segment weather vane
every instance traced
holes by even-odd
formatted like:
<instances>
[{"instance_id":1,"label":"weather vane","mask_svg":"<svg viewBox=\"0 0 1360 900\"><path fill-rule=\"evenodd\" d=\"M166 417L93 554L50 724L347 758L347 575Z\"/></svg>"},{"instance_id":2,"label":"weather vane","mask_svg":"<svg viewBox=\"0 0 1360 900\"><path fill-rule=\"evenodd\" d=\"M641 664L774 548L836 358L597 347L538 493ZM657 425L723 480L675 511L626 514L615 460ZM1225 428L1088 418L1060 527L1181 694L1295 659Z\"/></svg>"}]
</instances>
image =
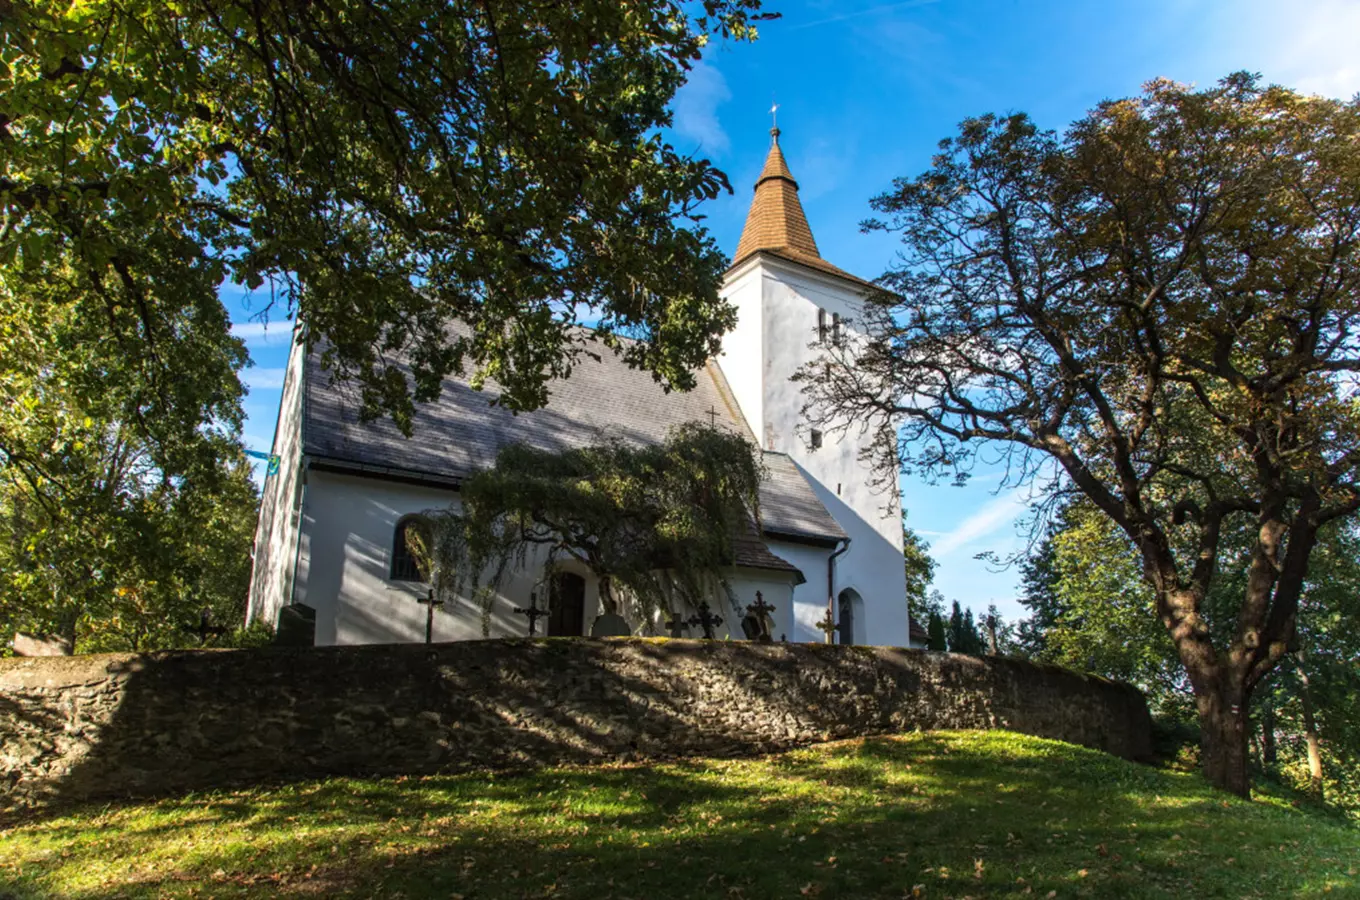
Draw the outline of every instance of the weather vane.
<instances>
[{"instance_id":1,"label":"weather vane","mask_svg":"<svg viewBox=\"0 0 1360 900\"><path fill-rule=\"evenodd\" d=\"M769 111L772 117L772 126L777 128L777 111L779 107L779 104L773 103Z\"/></svg>"}]
</instances>

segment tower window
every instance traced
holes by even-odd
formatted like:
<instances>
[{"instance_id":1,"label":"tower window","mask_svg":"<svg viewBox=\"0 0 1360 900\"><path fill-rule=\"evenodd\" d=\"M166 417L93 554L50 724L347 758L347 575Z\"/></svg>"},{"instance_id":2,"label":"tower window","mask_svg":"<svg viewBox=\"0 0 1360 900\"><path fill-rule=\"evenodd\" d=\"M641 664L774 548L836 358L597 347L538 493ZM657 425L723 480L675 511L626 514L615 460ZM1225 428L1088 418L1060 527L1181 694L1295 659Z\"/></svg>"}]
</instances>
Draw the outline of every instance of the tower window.
<instances>
[{"instance_id":1,"label":"tower window","mask_svg":"<svg viewBox=\"0 0 1360 900\"><path fill-rule=\"evenodd\" d=\"M823 439L823 435L821 431L813 428L810 433L809 445L811 449L815 450L822 448Z\"/></svg>"},{"instance_id":2,"label":"tower window","mask_svg":"<svg viewBox=\"0 0 1360 900\"><path fill-rule=\"evenodd\" d=\"M840 346L842 338L842 323L840 313L833 314L832 329L832 343L836 346Z\"/></svg>"},{"instance_id":3,"label":"tower window","mask_svg":"<svg viewBox=\"0 0 1360 900\"><path fill-rule=\"evenodd\" d=\"M819 343L826 344L828 337L828 327L827 314L824 309L818 309L818 339Z\"/></svg>"}]
</instances>

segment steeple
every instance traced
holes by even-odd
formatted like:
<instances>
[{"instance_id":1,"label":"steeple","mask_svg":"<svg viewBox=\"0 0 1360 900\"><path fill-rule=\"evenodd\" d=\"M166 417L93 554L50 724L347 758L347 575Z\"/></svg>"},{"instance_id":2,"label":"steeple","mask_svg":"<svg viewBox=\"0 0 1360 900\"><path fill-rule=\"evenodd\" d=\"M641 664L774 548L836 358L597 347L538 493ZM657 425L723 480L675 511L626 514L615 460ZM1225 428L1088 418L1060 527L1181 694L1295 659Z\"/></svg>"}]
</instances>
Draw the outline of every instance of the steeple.
<instances>
[{"instance_id":1,"label":"steeple","mask_svg":"<svg viewBox=\"0 0 1360 900\"><path fill-rule=\"evenodd\" d=\"M820 255L799 199L797 183L790 173L779 144L780 129L775 127L771 129L772 143L764 168L755 186L755 194L733 262L738 262L757 250L779 251L790 256L820 260Z\"/></svg>"}]
</instances>

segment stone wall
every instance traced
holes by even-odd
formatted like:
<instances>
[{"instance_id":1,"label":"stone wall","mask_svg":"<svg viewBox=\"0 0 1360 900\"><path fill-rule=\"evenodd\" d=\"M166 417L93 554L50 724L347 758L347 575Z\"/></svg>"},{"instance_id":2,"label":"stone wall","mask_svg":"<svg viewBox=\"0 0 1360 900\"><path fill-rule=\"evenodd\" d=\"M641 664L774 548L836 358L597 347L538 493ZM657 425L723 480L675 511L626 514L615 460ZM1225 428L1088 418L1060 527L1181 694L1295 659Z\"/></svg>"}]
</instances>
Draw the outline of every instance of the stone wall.
<instances>
[{"instance_id":1,"label":"stone wall","mask_svg":"<svg viewBox=\"0 0 1360 900\"><path fill-rule=\"evenodd\" d=\"M885 648L673 640L506 639L445 644L203 651L0 660L0 807L55 800L138 795L336 774L441 772L477 767L755 753L823 740L918 729L999 727L1079 743L1133 759L1148 754L1150 721L1143 696L1129 686L1019 661Z\"/></svg>"}]
</instances>

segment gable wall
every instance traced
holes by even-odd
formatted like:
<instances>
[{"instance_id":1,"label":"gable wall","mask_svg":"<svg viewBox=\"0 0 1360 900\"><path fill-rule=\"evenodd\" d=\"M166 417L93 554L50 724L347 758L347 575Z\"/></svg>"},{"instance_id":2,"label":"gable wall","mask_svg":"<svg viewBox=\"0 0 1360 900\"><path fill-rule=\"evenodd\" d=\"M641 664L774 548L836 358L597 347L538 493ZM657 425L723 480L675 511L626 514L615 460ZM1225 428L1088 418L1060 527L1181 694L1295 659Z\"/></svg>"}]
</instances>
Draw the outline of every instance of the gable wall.
<instances>
[{"instance_id":1,"label":"gable wall","mask_svg":"<svg viewBox=\"0 0 1360 900\"><path fill-rule=\"evenodd\" d=\"M286 371L271 453L281 458L277 474L266 477L260 500L260 509L252 555L252 574L246 622L260 620L272 626L276 622L279 611L289 600L298 548L298 516L304 475L301 452L304 343L296 331Z\"/></svg>"}]
</instances>

